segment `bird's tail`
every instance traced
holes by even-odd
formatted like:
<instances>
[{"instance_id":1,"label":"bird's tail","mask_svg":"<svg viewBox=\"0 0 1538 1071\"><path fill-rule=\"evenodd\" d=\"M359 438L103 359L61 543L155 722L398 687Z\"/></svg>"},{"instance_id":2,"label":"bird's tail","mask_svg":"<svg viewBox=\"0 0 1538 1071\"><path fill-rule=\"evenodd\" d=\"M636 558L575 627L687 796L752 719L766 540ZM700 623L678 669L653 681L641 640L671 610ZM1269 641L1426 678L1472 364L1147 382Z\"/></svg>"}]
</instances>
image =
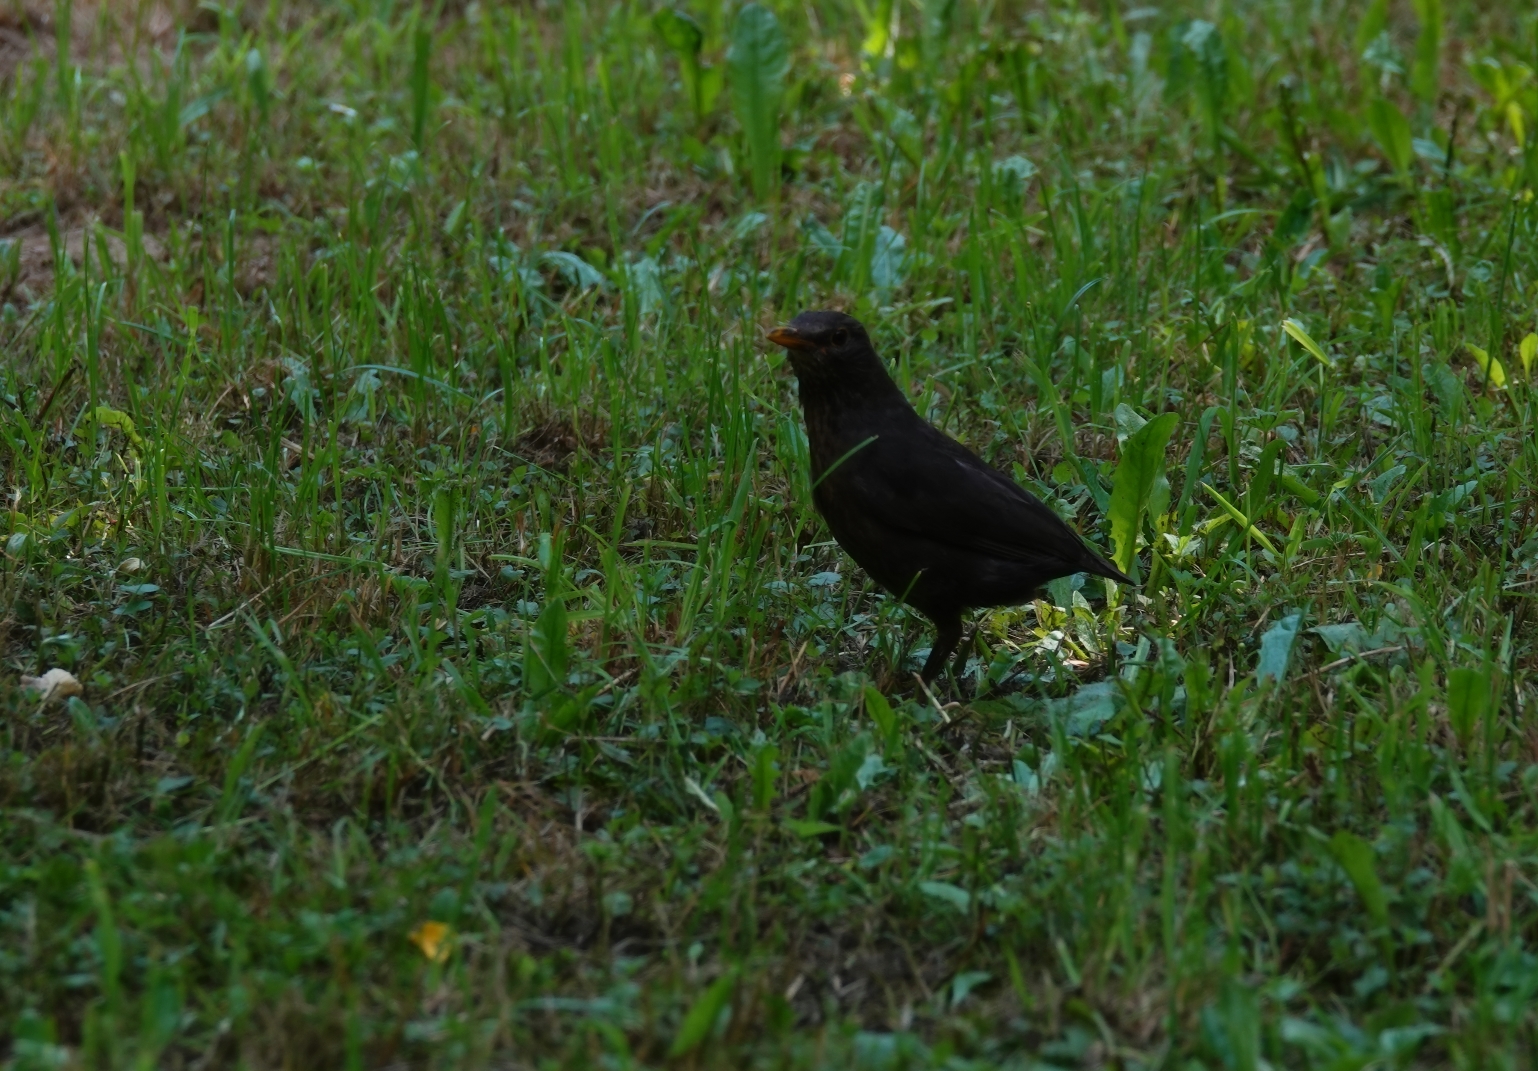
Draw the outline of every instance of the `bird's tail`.
<instances>
[{"instance_id":1,"label":"bird's tail","mask_svg":"<svg viewBox=\"0 0 1538 1071\"><path fill-rule=\"evenodd\" d=\"M1108 560L1086 544L1083 548L1083 555L1080 565L1081 571L1131 586L1135 583L1131 578L1127 576Z\"/></svg>"}]
</instances>

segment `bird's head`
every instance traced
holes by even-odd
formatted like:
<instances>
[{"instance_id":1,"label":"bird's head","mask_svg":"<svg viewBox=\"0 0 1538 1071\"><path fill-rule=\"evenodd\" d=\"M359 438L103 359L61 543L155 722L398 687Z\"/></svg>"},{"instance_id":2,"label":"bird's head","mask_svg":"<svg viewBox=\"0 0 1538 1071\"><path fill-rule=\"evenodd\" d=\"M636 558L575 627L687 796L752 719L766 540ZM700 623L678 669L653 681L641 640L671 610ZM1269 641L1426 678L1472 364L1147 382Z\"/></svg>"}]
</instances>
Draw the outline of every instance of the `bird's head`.
<instances>
[{"instance_id":1,"label":"bird's head","mask_svg":"<svg viewBox=\"0 0 1538 1071\"><path fill-rule=\"evenodd\" d=\"M786 325L770 331L767 336L768 340L786 349L797 375L804 380L810 375L820 378L841 376L863 368L875 355L865 327L855 318L836 311L819 310L803 312Z\"/></svg>"}]
</instances>

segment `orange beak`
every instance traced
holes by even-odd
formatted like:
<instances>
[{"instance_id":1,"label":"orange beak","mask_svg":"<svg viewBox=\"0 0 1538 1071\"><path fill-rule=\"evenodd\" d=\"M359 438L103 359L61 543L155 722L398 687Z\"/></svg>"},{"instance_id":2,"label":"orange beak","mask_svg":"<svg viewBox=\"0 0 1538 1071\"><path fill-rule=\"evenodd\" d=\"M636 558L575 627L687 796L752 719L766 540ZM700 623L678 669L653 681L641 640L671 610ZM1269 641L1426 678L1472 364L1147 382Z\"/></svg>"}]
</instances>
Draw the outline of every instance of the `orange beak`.
<instances>
[{"instance_id":1,"label":"orange beak","mask_svg":"<svg viewBox=\"0 0 1538 1071\"><path fill-rule=\"evenodd\" d=\"M769 332L766 337L770 341L789 350L810 350L815 348L814 344L797 333L794 329L787 327L779 327Z\"/></svg>"}]
</instances>

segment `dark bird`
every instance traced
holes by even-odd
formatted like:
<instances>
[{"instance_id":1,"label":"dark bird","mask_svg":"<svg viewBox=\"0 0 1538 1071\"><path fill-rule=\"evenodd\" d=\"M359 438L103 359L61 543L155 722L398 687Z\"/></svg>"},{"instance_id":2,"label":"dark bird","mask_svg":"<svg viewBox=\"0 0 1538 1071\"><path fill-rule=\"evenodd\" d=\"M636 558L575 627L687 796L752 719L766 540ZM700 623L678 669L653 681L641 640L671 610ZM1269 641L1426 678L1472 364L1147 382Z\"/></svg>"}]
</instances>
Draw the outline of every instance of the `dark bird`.
<instances>
[{"instance_id":1,"label":"dark bird","mask_svg":"<svg viewBox=\"0 0 1538 1071\"><path fill-rule=\"evenodd\" d=\"M926 683L938 676L962 636L963 610L1021 604L1049 580L1084 572L1129 584L1131 580L1091 548L1044 503L919 416L886 369L859 320L834 311L808 311L769 333L768 339L786 349L797 378L809 444L813 501L838 543L878 584L931 619L938 631L921 676Z\"/></svg>"}]
</instances>

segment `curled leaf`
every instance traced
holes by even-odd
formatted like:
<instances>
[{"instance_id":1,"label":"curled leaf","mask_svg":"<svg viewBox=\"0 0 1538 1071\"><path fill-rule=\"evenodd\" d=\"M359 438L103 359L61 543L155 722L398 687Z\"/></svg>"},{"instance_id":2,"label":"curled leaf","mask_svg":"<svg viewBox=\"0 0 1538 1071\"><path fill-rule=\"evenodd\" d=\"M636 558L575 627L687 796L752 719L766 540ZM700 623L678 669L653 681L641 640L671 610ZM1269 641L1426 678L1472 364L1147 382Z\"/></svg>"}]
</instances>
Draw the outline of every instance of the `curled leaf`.
<instances>
[{"instance_id":1,"label":"curled leaf","mask_svg":"<svg viewBox=\"0 0 1538 1071\"><path fill-rule=\"evenodd\" d=\"M95 410L94 415L96 422L102 426L116 429L123 433L134 447L142 446L143 440L137 432L132 418L126 413L107 406L98 406Z\"/></svg>"},{"instance_id":2,"label":"curled leaf","mask_svg":"<svg viewBox=\"0 0 1538 1071\"><path fill-rule=\"evenodd\" d=\"M1322 363L1326 367L1333 370L1335 366L1333 361L1312 337L1298 320L1289 318L1282 321L1281 325L1284 331L1309 353Z\"/></svg>"}]
</instances>

